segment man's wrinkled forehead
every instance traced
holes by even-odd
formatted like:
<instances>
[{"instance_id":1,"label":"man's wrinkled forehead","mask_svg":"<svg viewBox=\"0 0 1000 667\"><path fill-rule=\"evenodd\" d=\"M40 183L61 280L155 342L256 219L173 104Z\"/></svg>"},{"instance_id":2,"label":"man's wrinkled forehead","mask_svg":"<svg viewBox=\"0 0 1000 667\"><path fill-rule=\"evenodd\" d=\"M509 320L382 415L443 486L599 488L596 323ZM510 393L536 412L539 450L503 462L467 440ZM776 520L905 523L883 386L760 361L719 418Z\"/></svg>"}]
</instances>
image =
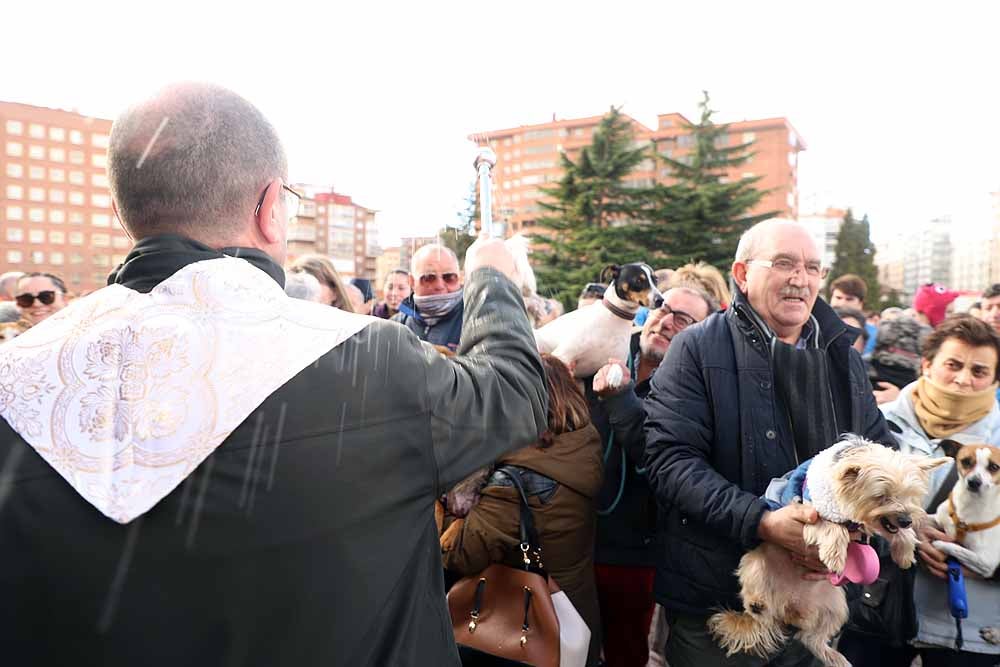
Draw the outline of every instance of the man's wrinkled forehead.
<instances>
[{"instance_id":1,"label":"man's wrinkled forehead","mask_svg":"<svg viewBox=\"0 0 1000 667\"><path fill-rule=\"evenodd\" d=\"M814 240L806 231L800 228L791 226L783 226L776 229L774 233L768 236L765 241L761 258L770 260L787 259L797 262L821 262L822 258Z\"/></svg>"},{"instance_id":2,"label":"man's wrinkled forehead","mask_svg":"<svg viewBox=\"0 0 1000 667\"><path fill-rule=\"evenodd\" d=\"M418 256L414 263L417 273L422 273L434 270L440 271L444 270L449 271L457 271L458 267L457 261L447 250L439 249L435 249L426 252Z\"/></svg>"}]
</instances>

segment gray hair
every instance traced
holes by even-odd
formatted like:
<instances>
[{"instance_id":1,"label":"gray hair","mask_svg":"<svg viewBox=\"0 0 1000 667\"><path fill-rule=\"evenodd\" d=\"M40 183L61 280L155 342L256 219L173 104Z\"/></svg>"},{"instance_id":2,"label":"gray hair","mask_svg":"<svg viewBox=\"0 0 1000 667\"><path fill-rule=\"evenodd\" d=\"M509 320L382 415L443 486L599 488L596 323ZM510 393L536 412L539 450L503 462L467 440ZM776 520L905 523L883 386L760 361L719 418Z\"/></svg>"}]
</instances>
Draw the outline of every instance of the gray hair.
<instances>
[{"instance_id":1,"label":"gray hair","mask_svg":"<svg viewBox=\"0 0 1000 667\"><path fill-rule=\"evenodd\" d=\"M676 290L686 292L693 296L697 297L703 300L707 308L707 314L710 315L720 310L720 304L713 296L697 284L689 283L681 283L670 288L664 292L664 297L671 291Z\"/></svg>"},{"instance_id":2,"label":"gray hair","mask_svg":"<svg viewBox=\"0 0 1000 667\"><path fill-rule=\"evenodd\" d=\"M275 130L258 109L234 92L217 85L202 83L182 83L167 87L152 98L125 110L112 125L108 151L108 171L111 191L123 225L137 238L162 233L180 233L208 243L227 242L242 230L269 180L287 177L287 158Z\"/></svg>"},{"instance_id":3,"label":"gray hair","mask_svg":"<svg viewBox=\"0 0 1000 667\"><path fill-rule=\"evenodd\" d=\"M759 251L764 239L775 231L777 227L790 226L798 228L808 234L807 228L795 221L774 218L757 223L745 231L739 241L735 257L735 262L745 262L754 258Z\"/></svg>"},{"instance_id":4,"label":"gray hair","mask_svg":"<svg viewBox=\"0 0 1000 667\"><path fill-rule=\"evenodd\" d=\"M285 292L289 297L314 302L320 302L321 296L321 286L317 278L306 272L286 272L285 287Z\"/></svg>"},{"instance_id":5,"label":"gray hair","mask_svg":"<svg viewBox=\"0 0 1000 667\"><path fill-rule=\"evenodd\" d=\"M421 247L414 253L411 259L411 274L417 276L418 272L416 268L418 260L422 260L427 255L431 254L432 252L443 253L451 257L458 268L458 258L454 251L446 246L437 244L429 244Z\"/></svg>"}]
</instances>

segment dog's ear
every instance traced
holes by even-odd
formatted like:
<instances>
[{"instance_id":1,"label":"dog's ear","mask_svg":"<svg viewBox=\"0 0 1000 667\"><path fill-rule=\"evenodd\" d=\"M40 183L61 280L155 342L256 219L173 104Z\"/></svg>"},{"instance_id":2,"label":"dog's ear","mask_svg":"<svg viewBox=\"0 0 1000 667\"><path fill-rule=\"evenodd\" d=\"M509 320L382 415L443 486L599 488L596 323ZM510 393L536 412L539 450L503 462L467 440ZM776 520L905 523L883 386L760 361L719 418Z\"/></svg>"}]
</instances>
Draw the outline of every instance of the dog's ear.
<instances>
[{"instance_id":1,"label":"dog's ear","mask_svg":"<svg viewBox=\"0 0 1000 667\"><path fill-rule=\"evenodd\" d=\"M919 469L925 472L928 472L942 465L954 463L953 457L949 457L929 458L925 456L916 456L916 463Z\"/></svg>"},{"instance_id":2,"label":"dog's ear","mask_svg":"<svg viewBox=\"0 0 1000 667\"><path fill-rule=\"evenodd\" d=\"M939 446L942 448L946 455L954 459L957 455L958 451L964 446L962 444L954 440L948 439L944 439L940 441Z\"/></svg>"},{"instance_id":3,"label":"dog's ear","mask_svg":"<svg viewBox=\"0 0 1000 667\"><path fill-rule=\"evenodd\" d=\"M844 464L839 470L839 477L843 484L847 485L856 482L861 470L861 466L857 464Z\"/></svg>"},{"instance_id":4,"label":"dog's ear","mask_svg":"<svg viewBox=\"0 0 1000 667\"><path fill-rule=\"evenodd\" d=\"M613 280L617 280L621 272L622 266L615 264L610 264L601 271L600 278L601 282L606 285Z\"/></svg>"}]
</instances>

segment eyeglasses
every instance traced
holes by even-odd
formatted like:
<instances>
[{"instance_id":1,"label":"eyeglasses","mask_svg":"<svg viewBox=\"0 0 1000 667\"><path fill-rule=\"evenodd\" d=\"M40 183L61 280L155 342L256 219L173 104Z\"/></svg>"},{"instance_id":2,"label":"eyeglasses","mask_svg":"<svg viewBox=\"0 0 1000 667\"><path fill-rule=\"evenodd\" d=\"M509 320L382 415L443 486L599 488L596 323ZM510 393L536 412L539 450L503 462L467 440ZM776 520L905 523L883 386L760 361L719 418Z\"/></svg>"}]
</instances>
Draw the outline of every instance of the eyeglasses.
<instances>
[{"instance_id":1,"label":"eyeglasses","mask_svg":"<svg viewBox=\"0 0 1000 667\"><path fill-rule=\"evenodd\" d=\"M803 264L788 259L781 258L774 260L766 260L752 259L747 261L747 264L755 264L772 270L782 275L788 276L800 269L804 271L810 278L826 278L829 272L829 268L823 266L818 262L807 262Z\"/></svg>"},{"instance_id":2,"label":"eyeglasses","mask_svg":"<svg viewBox=\"0 0 1000 667\"><path fill-rule=\"evenodd\" d=\"M50 305L54 303L56 296L56 292L51 290L45 290L36 294L24 293L16 296L15 299L18 306L24 308L28 308L32 307L36 298L42 305Z\"/></svg>"},{"instance_id":3,"label":"eyeglasses","mask_svg":"<svg viewBox=\"0 0 1000 667\"><path fill-rule=\"evenodd\" d=\"M664 317L672 314L675 327L678 331L690 326L696 322L694 317L682 311L675 310L665 303L659 307L659 311L662 312Z\"/></svg>"},{"instance_id":4,"label":"eyeglasses","mask_svg":"<svg viewBox=\"0 0 1000 667\"><path fill-rule=\"evenodd\" d=\"M441 273L443 274L433 273L420 274L419 281L421 285L428 286L437 282L439 276L446 285L453 285L458 283L459 279L459 275L454 272Z\"/></svg>"},{"instance_id":5,"label":"eyeglasses","mask_svg":"<svg viewBox=\"0 0 1000 667\"><path fill-rule=\"evenodd\" d=\"M294 190L282 183L282 195L287 217L290 218L296 217L299 211L299 207L302 196ZM260 209L270 186L270 183L262 193L254 211L255 216L259 215Z\"/></svg>"}]
</instances>

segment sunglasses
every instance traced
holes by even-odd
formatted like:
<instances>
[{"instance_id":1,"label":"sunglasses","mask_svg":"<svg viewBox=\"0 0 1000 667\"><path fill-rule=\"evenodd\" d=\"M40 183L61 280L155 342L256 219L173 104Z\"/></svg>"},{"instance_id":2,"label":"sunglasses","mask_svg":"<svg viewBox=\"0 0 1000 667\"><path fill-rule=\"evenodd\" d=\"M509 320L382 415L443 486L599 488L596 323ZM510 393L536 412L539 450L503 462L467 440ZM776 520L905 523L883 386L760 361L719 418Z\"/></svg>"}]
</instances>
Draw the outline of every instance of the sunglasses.
<instances>
[{"instance_id":1,"label":"sunglasses","mask_svg":"<svg viewBox=\"0 0 1000 667\"><path fill-rule=\"evenodd\" d=\"M420 285L431 285L437 282L439 276L444 283L448 285L453 285L457 283L459 279L459 275L453 272L441 273L443 274L433 273L420 274L419 279Z\"/></svg>"},{"instance_id":2,"label":"sunglasses","mask_svg":"<svg viewBox=\"0 0 1000 667\"><path fill-rule=\"evenodd\" d=\"M51 290L45 290L36 294L24 293L16 296L15 299L18 306L24 308L28 308L32 307L36 298L42 305L50 305L54 303L56 296L56 292Z\"/></svg>"}]
</instances>

